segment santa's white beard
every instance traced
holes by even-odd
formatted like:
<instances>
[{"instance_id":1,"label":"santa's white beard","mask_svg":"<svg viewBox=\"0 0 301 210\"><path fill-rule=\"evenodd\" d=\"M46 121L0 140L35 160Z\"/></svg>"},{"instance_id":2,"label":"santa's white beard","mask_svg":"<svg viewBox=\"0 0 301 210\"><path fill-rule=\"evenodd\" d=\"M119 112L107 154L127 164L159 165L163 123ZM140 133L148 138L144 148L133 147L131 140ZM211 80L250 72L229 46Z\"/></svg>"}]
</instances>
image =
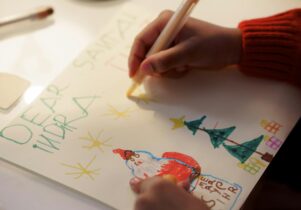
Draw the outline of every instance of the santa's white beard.
<instances>
[{"instance_id":1,"label":"santa's white beard","mask_svg":"<svg viewBox=\"0 0 301 210\"><path fill-rule=\"evenodd\" d=\"M141 160L140 158L140 161L144 161L141 164L137 165L135 165L135 163L131 161L128 161L128 166L133 169L134 176L143 179L157 175L160 171L163 165L167 164L168 162L169 161L164 159L158 160L148 157L148 158Z\"/></svg>"}]
</instances>

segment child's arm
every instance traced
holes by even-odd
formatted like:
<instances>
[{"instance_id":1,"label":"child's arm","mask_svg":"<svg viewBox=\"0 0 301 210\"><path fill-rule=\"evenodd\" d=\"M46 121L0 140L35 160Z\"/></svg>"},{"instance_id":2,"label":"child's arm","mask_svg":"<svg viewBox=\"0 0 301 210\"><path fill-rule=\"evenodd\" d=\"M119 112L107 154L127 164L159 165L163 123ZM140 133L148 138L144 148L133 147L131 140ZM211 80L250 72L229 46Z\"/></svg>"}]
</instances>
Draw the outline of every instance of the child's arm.
<instances>
[{"instance_id":1,"label":"child's arm","mask_svg":"<svg viewBox=\"0 0 301 210\"><path fill-rule=\"evenodd\" d=\"M181 76L185 70L192 69L218 69L229 65L238 64L241 71L249 75L255 76L266 77L290 82L301 86L301 9L294 9L271 17L242 21L237 28L227 28L211 24L194 18L190 18L177 37L171 48L160 52L145 59L145 54L154 42L170 17L172 12L164 12L141 32L136 38L130 54L129 61L130 76L132 77L138 68L150 75L176 77Z\"/></svg>"},{"instance_id":2,"label":"child's arm","mask_svg":"<svg viewBox=\"0 0 301 210\"><path fill-rule=\"evenodd\" d=\"M249 75L273 78L275 79L288 81L301 86L301 9L294 9L292 10L269 17L243 21L239 25L240 30L242 31L242 57L239 65L241 71Z\"/></svg>"}]
</instances>

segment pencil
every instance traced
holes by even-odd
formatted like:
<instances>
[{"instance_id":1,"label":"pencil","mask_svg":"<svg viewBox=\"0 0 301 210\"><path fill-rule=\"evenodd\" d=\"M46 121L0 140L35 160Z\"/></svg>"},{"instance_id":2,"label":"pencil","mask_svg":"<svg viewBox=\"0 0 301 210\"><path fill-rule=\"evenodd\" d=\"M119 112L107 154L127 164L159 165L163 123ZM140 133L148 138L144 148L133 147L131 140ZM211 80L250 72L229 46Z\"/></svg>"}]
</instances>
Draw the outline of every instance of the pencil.
<instances>
[{"instance_id":1,"label":"pencil","mask_svg":"<svg viewBox=\"0 0 301 210\"><path fill-rule=\"evenodd\" d=\"M147 57L158 52L168 48L170 44L184 25L189 15L192 11L192 10L199 0L184 0L177 10L170 19L149 51L146 56ZM131 96L134 91L138 88L143 81L146 75L141 71L138 69L135 76L134 76L132 85L130 87L127 92L127 97Z\"/></svg>"},{"instance_id":2,"label":"pencil","mask_svg":"<svg viewBox=\"0 0 301 210\"><path fill-rule=\"evenodd\" d=\"M42 7L35 9L36 10L30 12L17 15L10 16L1 20L0 21L0 27L12 24L23 21L28 20L36 20L43 19L49 16L54 12L53 8L49 7Z\"/></svg>"}]
</instances>

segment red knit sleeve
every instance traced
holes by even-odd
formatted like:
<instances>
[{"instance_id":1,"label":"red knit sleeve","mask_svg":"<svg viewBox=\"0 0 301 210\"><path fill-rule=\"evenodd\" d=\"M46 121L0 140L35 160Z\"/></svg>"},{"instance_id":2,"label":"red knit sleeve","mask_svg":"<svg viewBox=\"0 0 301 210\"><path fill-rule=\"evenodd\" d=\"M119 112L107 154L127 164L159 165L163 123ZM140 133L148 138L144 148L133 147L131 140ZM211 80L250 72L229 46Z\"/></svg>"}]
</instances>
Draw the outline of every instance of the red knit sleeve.
<instances>
[{"instance_id":1,"label":"red knit sleeve","mask_svg":"<svg viewBox=\"0 0 301 210\"><path fill-rule=\"evenodd\" d=\"M241 71L249 75L272 78L280 80L284 80L301 86L301 8L295 9L269 17L249 20L242 21L238 26L242 33L242 48L241 59L239 65Z\"/></svg>"}]
</instances>

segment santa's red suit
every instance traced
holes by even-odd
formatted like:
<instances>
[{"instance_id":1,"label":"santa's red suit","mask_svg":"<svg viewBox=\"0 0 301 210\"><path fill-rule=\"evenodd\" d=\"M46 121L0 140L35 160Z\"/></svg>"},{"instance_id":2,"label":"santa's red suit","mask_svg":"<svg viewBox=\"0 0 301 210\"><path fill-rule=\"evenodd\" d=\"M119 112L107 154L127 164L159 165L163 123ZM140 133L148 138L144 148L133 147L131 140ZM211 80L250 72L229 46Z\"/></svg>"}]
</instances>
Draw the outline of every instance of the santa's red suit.
<instances>
[{"instance_id":1,"label":"santa's red suit","mask_svg":"<svg viewBox=\"0 0 301 210\"><path fill-rule=\"evenodd\" d=\"M138 178L143 179L154 176L172 175L177 178L178 182L187 181L191 184L200 174L201 168L197 161L191 157L187 155L181 153L175 152L165 152L160 158L156 157L152 154L146 151L136 151L119 149L115 149L113 152L120 155L126 162L126 164L132 172L134 176Z\"/></svg>"}]
</instances>

